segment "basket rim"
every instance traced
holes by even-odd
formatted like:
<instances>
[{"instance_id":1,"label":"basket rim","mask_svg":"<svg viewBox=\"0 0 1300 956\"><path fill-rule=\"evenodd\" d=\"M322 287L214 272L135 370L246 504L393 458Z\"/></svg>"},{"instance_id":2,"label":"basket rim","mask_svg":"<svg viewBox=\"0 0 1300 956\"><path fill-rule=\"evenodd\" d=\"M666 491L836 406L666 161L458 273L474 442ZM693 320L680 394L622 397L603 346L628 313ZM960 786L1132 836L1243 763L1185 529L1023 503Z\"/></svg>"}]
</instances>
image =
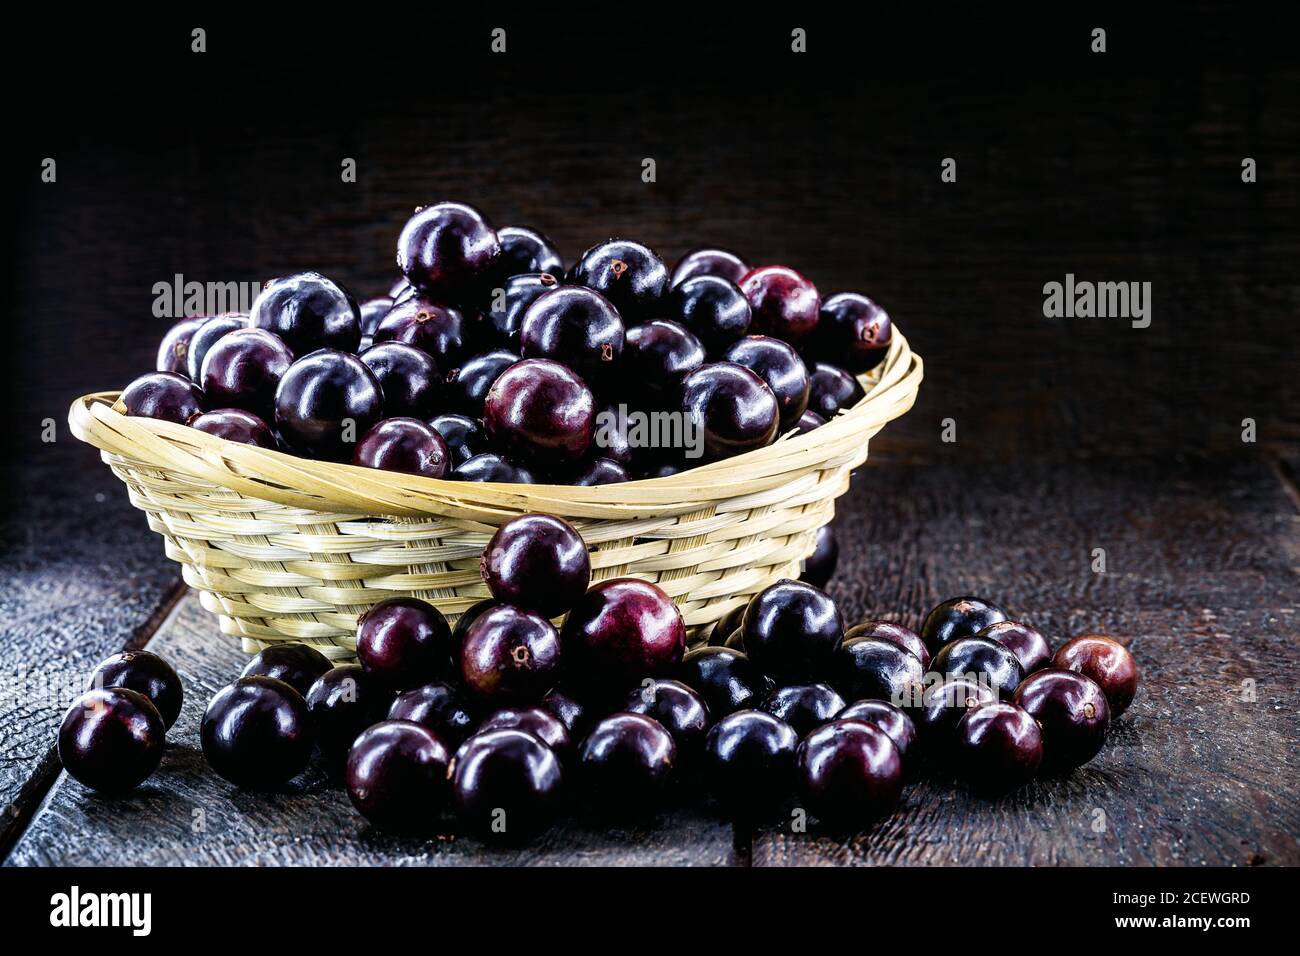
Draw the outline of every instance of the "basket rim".
<instances>
[{"instance_id":1,"label":"basket rim","mask_svg":"<svg viewBox=\"0 0 1300 956\"><path fill-rule=\"evenodd\" d=\"M867 395L819 428L801 435L791 430L771 445L669 476L596 486L451 481L297 457L283 452L233 442L177 423L126 415L115 408L120 391L91 392L72 401L68 420L73 436L99 449L110 463L117 460L292 507L343 515L454 516L472 520L536 510L592 518L636 518L685 513L744 495L766 492L839 459L852 459L883 426L912 408L923 377L924 364L895 325L889 352L880 366L857 377Z\"/></svg>"}]
</instances>

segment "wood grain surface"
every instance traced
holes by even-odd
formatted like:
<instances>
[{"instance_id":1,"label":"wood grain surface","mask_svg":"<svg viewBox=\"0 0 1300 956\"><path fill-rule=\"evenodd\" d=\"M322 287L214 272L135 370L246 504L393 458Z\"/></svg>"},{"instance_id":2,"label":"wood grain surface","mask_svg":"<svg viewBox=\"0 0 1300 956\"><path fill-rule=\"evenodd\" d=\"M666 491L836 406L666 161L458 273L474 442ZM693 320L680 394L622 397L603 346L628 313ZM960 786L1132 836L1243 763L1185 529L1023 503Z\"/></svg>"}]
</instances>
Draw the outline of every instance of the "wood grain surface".
<instances>
[{"instance_id":1,"label":"wood grain surface","mask_svg":"<svg viewBox=\"0 0 1300 956\"><path fill-rule=\"evenodd\" d=\"M844 557L831 589L850 619L884 615L916 627L928 606L951 594L973 592L993 597L1060 643L1067 635L1100 631L1123 638L1142 666L1143 689L1096 760L1065 778L1038 781L1013 796L990 802L947 780L927 776L906 789L900 811L861 834L791 833L788 824L735 832L688 788L658 820L635 828L608 826L578 814L531 847L501 852L456 833L453 822L438 837L411 841L379 835L353 813L343 792L317 767L279 794L240 793L209 772L197 748L196 724L206 698L235 675L243 659L191 596L182 601L149 646L172 661L186 682L187 702L160 771L126 799L103 800L63 776L7 861L12 864L273 863L784 865L829 864L1299 864L1300 701L1293 676L1300 660L1296 597L1300 515L1274 470L1261 464L1188 463L1173 469L1158 461L1130 460L1064 465L933 468L875 462L864 468L836 523ZM1091 551L1106 548L1107 573L1093 574ZM1242 700L1246 680L1255 681L1255 700Z\"/></svg>"}]
</instances>

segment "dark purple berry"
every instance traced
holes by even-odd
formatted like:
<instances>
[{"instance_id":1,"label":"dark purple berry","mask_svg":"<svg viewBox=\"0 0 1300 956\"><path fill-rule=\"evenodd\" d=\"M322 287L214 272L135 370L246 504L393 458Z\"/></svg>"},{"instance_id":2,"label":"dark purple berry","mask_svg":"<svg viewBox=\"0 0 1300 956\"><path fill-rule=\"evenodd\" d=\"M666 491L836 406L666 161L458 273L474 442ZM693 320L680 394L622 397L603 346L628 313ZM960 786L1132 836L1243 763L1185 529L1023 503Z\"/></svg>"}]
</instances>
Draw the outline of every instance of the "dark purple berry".
<instances>
[{"instance_id":1,"label":"dark purple berry","mask_svg":"<svg viewBox=\"0 0 1300 956\"><path fill-rule=\"evenodd\" d=\"M516 352L520 349L520 330L527 310L539 296L559 288L558 274L543 273L517 274L505 279L499 291L494 291L489 308L484 318L491 335L499 345Z\"/></svg>"},{"instance_id":2,"label":"dark purple berry","mask_svg":"<svg viewBox=\"0 0 1300 956\"><path fill-rule=\"evenodd\" d=\"M621 374L627 376L628 381L620 381L619 389L658 408L676 404L682 378L705 363L705 351L698 338L678 323L664 319L657 319L633 327L627 331Z\"/></svg>"},{"instance_id":3,"label":"dark purple berry","mask_svg":"<svg viewBox=\"0 0 1300 956\"><path fill-rule=\"evenodd\" d=\"M506 842L521 842L543 831L558 813L562 792L561 764L554 751L534 735L518 730L496 730L469 738L456 753L451 766L451 781L457 814L464 824L485 838Z\"/></svg>"},{"instance_id":4,"label":"dark purple berry","mask_svg":"<svg viewBox=\"0 0 1300 956\"><path fill-rule=\"evenodd\" d=\"M366 819L383 829L399 832L418 832L431 828L438 818L439 811L447 799L449 787L447 776L451 757L442 741L426 727L407 721L389 721L377 723L361 733L349 751L346 764L346 785L351 802Z\"/></svg>"},{"instance_id":5,"label":"dark purple berry","mask_svg":"<svg viewBox=\"0 0 1300 956\"><path fill-rule=\"evenodd\" d=\"M686 654L677 672L677 678L698 692L704 700L714 720L743 708L755 708L771 693L773 683L743 651L724 647L704 647L694 649Z\"/></svg>"},{"instance_id":6,"label":"dark purple berry","mask_svg":"<svg viewBox=\"0 0 1300 956\"><path fill-rule=\"evenodd\" d=\"M885 700L902 707L914 706L921 699L925 670L919 659L898 645L887 640L869 637L856 637L844 641L834 661L832 683L846 700L873 699Z\"/></svg>"},{"instance_id":7,"label":"dark purple berry","mask_svg":"<svg viewBox=\"0 0 1300 956\"><path fill-rule=\"evenodd\" d=\"M120 399L128 416L147 417L185 425L193 417L201 413L204 397L198 386L181 375L168 372L152 372L139 377L130 383L121 394Z\"/></svg>"},{"instance_id":8,"label":"dark purple berry","mask_svg":"<svg viewBox=\"0 0 1300 956\"><path fill-rule=\"evenodd\" d=\"M1023 674L1019 661L1011 650L996 641L981 637L963 637L948 643L935 655L931 665L934 671L949 677L966 676L992 687L1003 700L1010 698L1021 681Z\"/></svg>"},{"instance_id":9,"label":"dark purple berry","mask_svg":"<svg viewBox=\"0 0 1300 956\"><path fill-rule=\"evenodd\" d=\"M130 650L113 655L99 664L92 673L86 690L120 687L143 694L155 705L166 727L170 728L179 715L183 699L183 688L180 678L170 664L157 655L145 650Z\"/></svg>"},{"instance_id":10,"label":"dark purple berry","mask_svg":"<svg viewBox=\"0 0 1300 956\"><path fill-rule=\"evenodd\" d=\"M797 346L809 339L815 331L818 323L819 295L814 284L794 270L784 266L766 266L752 269L737 283L748 300L753 311L752 328L754 332L778 338Z\"/></svg>"},{"instance_id":11,"label":"dark purple berry","mask_svg":"<svg viewBox=\"0 0 1300 956\"><path fill-rule=\"evenodd\" d=\"M285 343L275 334L258 328L237 329L224 336L210 348L203 362L200 382L208 403L215 407L241 408L265 418L273 414L275 394L280 381L293 362L293 354Z\"/></svg>"},{"instance_id":12,"label":"dark purple berry","mask_svg":"<svg viewBox=\"0 0 1300 956\"><path fill-rule=\"evenodd\" d=\"M473 731L477 721L473 708L461 691L447 683L437 681L402 692L393 700L387 712L387 719L393 721L411 721L428 728L450 747L458 747Z\"/></svg>"},{"instance_id":13,"label":"dark purple berry","mask_svg":"<svg viewBox=\"0 0 1300 956\"><path fill-rule=\"evenodd\" d=\"M443 376L436 363L428 354L413 346L398 342L385 342L372 346L360 354L359 358L371 370L381 387L385 414L390 417L405 417L428 418L440 397Z\"/></svg>"},{"instance_id":14,"label":"dark purple berry","mask_svg":"<svg viewBox=\"0 0 1300 956\"><path fill-rule=\"evenodd\" d=\"M674 288L692 278L699 276L716 276L737 284L750 271L749 266L733 253L722 249L705 248L694 250L686 254L677 264L672 273L671 284Z\"/></svg>"},{"instance_id":15,"label":"dark purple berry","mask_svg":"<svg viewBox=\"0 0 1300 956\"><path fill-rule=\"evenodd\" d=\"M158 766L164 750L165 727L163 719L150 699L143 694L125 687L109 687L89 691L79 696L65 714L57 739L58 752L64 769L74 778L91 789L109 792L120 792L131 789L146 780Z\"/></svg>"},{"instance_id":16,"label":"dark purple berry","mask_svg":"<svg viewBox=\"0 0 1300 956\"><path fill-rule=\"evenodd\" d=\"M671 779L677 760L677 748L672 736L658 720L638 713L615 713L598 722L583 741L579 754L579 769L584 784L598 799L600 809L614 811L641 811L653 807Z\"/></svg>"},{"instance_id":17,"label":"dark purple berry","mask_svg":"<svg viewBox=\"0 0 1300 956\"><path fill-rule=\"evenodd\" d=\"M1105 694L1097 684L1082 674L1063 670L1049 669L1036 672L1023 681L1014 698L1015 703L1026 710L1040 724L1043 739L1044 767L1053 771L1067 770L1085 764L1099 752L1105 741L1110 713Z\"/></svg>"},{"instance_id":18,"label":"dark purple berry","mask_svg":"<svg viewBox=\"0 0 1300 956\"><path fill-rule=\"evenodd\" d=\"M702 698L695 690L676 680L647 678L639 687L630 693L623 708L624 712L641 714L654 718L672 735L680 754L684 756L698 753L710 725L708 710Z\"/></svg>"},{"instance_id":19,"label":"dark purple berry","mask_svg":"<svg viewBox=\"0 0 1300 956\"><path fill-rule=\"evenodd\" d=\"M294 356L301 357L322 348L354 353L361 339L361 326L359 308L351 293L329 278L313 271L271 280L253 303L249 319L249 325L277 334L291 350Z\"/></svg>"},{"instance_id":20,"label":"dark purple berry","mask_svg":"<svg viewBox=\"0 0 1300 956\"><path fill-rule=\"evenodd\" d=\"M455 468L465 463L476 455L487 451L487 436L481 423L466 416L453 414L443 414L432 419L427 423L443 437L448 447L450 467Z\"/></svg>"},{"instance_id":21,"label":"dark purple berry","mask_svg":"<svg viewBox=\"0 0 1300 956\"><path fill-rule=\"evenodd\" d=\"M350 461L357 440L382 418L382 390L370 369L356 356L337 351L323 349L297 359L281 379L275 398L275 423L280 436L293 451L306 457L335 461Z\"/></svg>"},{"instance_id":22,"label":"dark purple berry","mask_svg":"<svg viewBox=\"0 0 1300 956\"><path fill-rule=\"evenodd\" d=\"M595 425L595 403L591 391L577 375L556 361L530 359L515 364L501 374L492 385L485 402L485 424L489 436L505 453L542 467L575 464L583 458L592 444Z\"/></svg>"},{"instance_id":23,"label":"dark purple berry","mask_svg":"<svg viewBox=\"0 0 1300 956\"><path fill-rule=\"evenodd\" d=\"M987 627L1007 619L1005 612L991 603L980 598L967 596L950 599L939 604L929 612L922 626L921 637L932 654L955 639L975 635Z\"/></svg>"},{"instance_id":24,"label":"dark purple berry","mask_svg":"<svg viewBox=\"0 0 1300 956\"><path fill-rule=\"evenodd\" d=\"M1116 718L1129 707L1137 692L1139 675L1136 663L1130 652L1118 642L1104 635L1084 635L1070 640L1057 651L1051 662L1052 666L1081 674L1096 683L1106 696L1111 716Z\"/></svg>"},{"instance_id":25,"label":"dark purple berry","mask_svg":"<svg viewBox=\"0 0 1300 956\"><path fill-rule=\"evenodd\" d=\"M792 346L780 340L767 336L753 335L744 337L730 345L722 355L723 360L745 366L759 376L771 390L777 401L782 431L795 427L807 407L810 387L808 371L803 361Z\"/></svg>"},{"instance_id":26,"label":"dark purple berry","mask_svg":"<svg viewBox=\"0 0 1300 956\"><path fill-rule=\"evenodd\" d=\"M190 427L226 440L275 450L278 446L273 432L263 419L242 409L226 408L198 414L189 420Z\"/></svg>"},{"instance_id":27,"label":"dark purple berry","mask_svg":"<svg viewBox=\"0 0 1300 956\"><path fill-rule=\"evenodd\" d=\"M501 253L501 245L494 229L477 209L460 203L444 202L421 208L407 221L398 239L396 264L411 284L422 290L435 301L457 304L471 299L493 279Z\"/></svg>"},{"instance_id":28,"label":"dark purple berry","mask_svg":"<svg viewBox=\"0 0 1300 956\"><path fill-rule=\"evenodd\" d=\"M925 669L930 666L931 654L919 636L913 630L892 622L869 620L855 625L846 632L845 641L859 637L870 637L892 642L917 657Z\"/></svg>"},{"instance_id":29,"label":"dark purple berry","mask_svg":"<svg viewBox=\"0 0 1300 956\"><path fill-rule=\"evenodd\" d=\"M571 483L577 486L592 486L619 483L633 480L632 476L624 465L607 458L596 458L583 467L573 479Z\"/></svg>"},{"instance_id":30,"label":"dark purple berry","mask_svg":"<svg viewBox=\"0 0 1300 956\"><path fill-rule=\"evenodd\" d=\"M823 822L835 826L859 827L886 814L898 803L903 781L901 755L890 737L878 727L858 720L835 720L816 729L802 741L796 755L796 769L801 797L805 807Z\"/></svg>"},{"instance_id":31,"label":"dark purple berry","mask_svg":"<svg viewBox=\"0 0 1300 956\"><path fill-rule=\"evenodd\" d=\"M718 362L705 365L687 375L682 382L682 408L702 437L703 459L709 461L720 460L770 444L776 436L779 423L779 412L775 396L758 375L743 366L728 362Z\"/></svg>"},{"instance_id":32,"label":"dark purple berry","mask_svg":"<svg viewBox=\"0 0 1300 956\"><path fill-rule=\"evenodd\" d=\"M811 368L808 409L819 415L827 421L835 417L838 411L850 409L866 396L862 387L852 375L842 369L824 362L814 362Z\"/></svg>"},{"instance_id":33,"label":"dark purple berry","mask_svg":"<svg viewBox=\"0 0 1300 956\"><path fill-rule=\"evenodd\" d=\"M829 523L820 527L815 534L813 551L805 558L800 580L819 588L824 589L835 572L838 563L839 549L833 528Z\"/></svg>"},{"instance_id":34,"label":"dark purple berry","mask_svg":"<svg viewBox=\"0 0 1300 956\"><path fill-rule=\"evenodd\" d=\"M445 477L449 468L450 453L442 436L419 418L387 418L377 423L367 431L357 443L352 463L359 466L411 474L437 479Z\"/></svg>"},{"instance_id":35,"label":"dark purple berry","mask_svg":"<svg viewBox=\"0 0 1300 956\"><path fill-rule=\"evenodd\" d=\"M496 230L501 249L497 269L498 276L503 280L526 273L548 273L561 276L564 271L562 260L551 241L541 233L524 227L509 226Z\"/></svg>"},{"instance_id":36,"label":"dark purple berry","mask_svg":"<svg viewBox=\"0 0 1300 956\"><path fill-rule=\"evenodd\" d=\"M798 434L804 434L813 430L826 423L826 419L814 411L809 410L805 410L796 424Z\"/></svg>"},{"instance_id":37,"label":"dark purple berry","mask_svg":"<svg viewBox=\"0 0 1300 956\"><path fill-rule=\"evenodd\" d=\"M710 355L715 356L749 333L752 322L752 311L749 301L733 280L713 275L701 275L682 281L671 290L667 305L667 314L698 338Z\"/></svg>"},{"instance_id":38,"label":"dark purple berry","mask_svg":"<svg viewBox=\"0 0 1300 956\"><path fill-rule=\"evenodd\" d=\"M499 605L482 613L468 628L459 651L459 670L466 687L475 698L488 703L500 705L537 702L554 687L559 674L561 647L558 634L546 618L536 613L508 605Z\"/></svg>"},{"instance_id":39,"label":"dark purple berry","mask_svg":"<svg viewBox=\"0 0 1300 956\"><path fill-rule=\"evenodd\" d=\"M383 720L393 699L392 693L364 672L359 664L344 664L332 668L316 679L307 692L305 699L322 751L334 758L344 757L355 740L366 729Z\"/></svg>"},{"instance_id":40,"label":"dark purple berry","mask_svg":"<svg viewBox=\"0 0 1300 956\"><path fill-rule=\"evenodd\" d=\"M525 313L520 330L520 354L525 358L562 362L589 382L601 382L617 363L624 350L626 333L623 321L614 306L600 294L579 286L568 286L555 289L535 299Z\"/></svg>"},{"instance_id":41,"label":"dark purple berry","mask_svg":"<svg viewBox=\"0 0 1300 956\"><path fill-rule=\"evenodd\" d=\"M998 701L996 690L966 678L955 678L928 684L924 688L920 706L909 709L919 734L939 757L946 755L950 750L954 729L957 723L966 712Z\"/></svg>"},{"instance_id":42,"label":"dark purple berry","mask_svg":"<svg viewBox=\"0 0 1300 956\"><path fill-rule=\"evenodd\" d=\"M499 349L472 356L458 367L448 371L445 377L445 404L454 411L476 419L482 417L486 397L491 387L502 372L520 361L520 357L514 353L503 349Z\"/></svg>"},{"instance_id":43,"label":"dark purple berry","mask_svg":"<svg viewBox=\"0 0 1300 956\"><path fill-rule=\"evenodd\" d=\"M762 705L762 709L790 725L801 738L817 727L834 718L845 706L844 700L829 685L821 683L782 686L774 691Z\"/></svg>"},{"instance_id":44,"label":"dark purple berry","mask_svg":"<svg viewBox=\"0 0 1300 956\"><path fill-rule=\"evenodd\" d=\"M976 636L993 640L1008 648L1017 658L1025 675L1050 665L1052 656L1048 641L1039 631L1022 623L1010 621L1000 621L981 630Z\"/></svg>"},{"instance_id":45,"label":"dark purple berry","mask_svg":"<svg viewBox=\"0 0 1300 956\"><path fill-rule=\"evenodd\" d=\"M155 370L187 375L189 346L192 338L198 328L206 321L207 317L199 316L184 318L171 327L160 342L156 357Z\"/></svg>"},{"instance_id":46,"label":"dark purple berry","mask_svg":"<svg viewBox=\"0 0 1300 956\"><path fill-rule=\"evenodd\" d=\"M915 724L905 711L886 701L869 699L857 701L845 707L834 718L838 720L859 720L873 725L884 731L893 741L898 749L902 758L906 761L908 752L916 738L917 732Z\"/></svg>"},{"instance_id":47,"label":"dark purple berry","mask_svg":"<svg viewBox=\"0 0 1300 956\"><path fill-rule=\"evenodd\" d=\"M208 704L200 729L201 748L209 764L218 775L240 787L251 789L273 789L286 783L307 767L314 743L310 714L301 695L285 682L261 675L241 678L217 693Z\"/></svg>"},{"instance_id":48,"label":"dark purple berry","mask_svg":"<svg viewBox=\"0 0 1300 956\"><path fill-rule=\"evenodd\" d=\"M790 793L794 779L795 756L799 741L798 735L788 724L764 711L743 709L725 716L712 727L706 738L704 768L708 791L730 815L743 819L764 817Z\"/></svg>"},{"instance_id":49,"label":"dark purple berry","mask_svg":"<svg viewBox=\"0 0 1300 956\"><path fill-rule=\"evenodd\" d=\"M265 676L281 681L292 687L301 695L306 695L314 682L333 667L331 661L316 649L306 644L285 642L273 644L263 649L247 662L241 672L241 677Z\"/></svg>"},{"instance_id":50,"label":"dark purple berry","mask_svg":"<svg viewBox=\"0 0 1300 956\"><path fill-rule=\"evenodd\" d=\"M571 609L587 591L591 575L590 559L585 542L571 525L559 518L542 514L526 514L504 523L490 540L481 557L480 568L483 579L492 594L498 601L536 612L553 619Z\"/></svg>"},{"instance_id":51,"label":"dark purple berry","mask_svg":"<svg viewBox=\"0 0 1300 956\"><path fill-rule=\"evenodd\" d=\"M560 718L542 706L519 708L504 708L496 711L483 721L475 732L481 734L495 730L512 729L529 733L548 745L558 755L564 758L571 746L571 739L568 727Z\"/></svg>"},{"instance_id":52,"label":"dark purple berry","mask_svg":"<svg viewBox=\"0 0 1300 956\"><path fill-rule=\"evenodd\" d=\"M957 724L953 752L960 772L976 789L989 793L1004 793L1018 788L1031 780L1041 765L1044 752L1042 734L1037 721L1022 708L1013 704L999 702L980 707L963 715Z\"/></svg>"},{"instance_id":53,"label":"dark purple berry","mask_svg":"<svg viewBox=\"0 0 1300 956\"><path fill-rule=\"evenodd\" d=\"M803 582L782 580L758 593L749 603L742 622L744 649L752 661L766 673L780 681L802 681L817 680L828 674L843 639L844 630L842 617L833 600L821 590Z\"/></svg>"},{"instance_id":54,"label":"dark purple berry","mask_svg":"<svg viewBox=\"0 0 1300 956\"><path fill-rule=\"evenodd\" d=\"M534 475L527 469L493 452L485 452L472 457L457 466L448 477L453 480L506 483L528 484L537 483Z\"/></svg>"},{"instance_id":55,"label":"dark purple berry","mask_svg":"<svg viewBox=\"0 0 1300 956\"><path fill-rule=\"evenodd\" d=\"M633 324L655 317L668 288L668 272L662 260L649 248L638 243L619 239L612 239L589 248L574 267L569 276L570 281L598 292L611 302L627 323Z\"/></svg>"},{"instance_id":56,"label":"dark purple berry","mask_svg":"<svg viewBox=\"0 0 1300 956\"><path fill-rule=\"evenodd\" d=\"M374 343L398 342L418 348L430 356L440 370L456 367L470 352L472 345L469 328L462 313L454 308L437 304L420 295L416 295L396 304L383 318L375 330Z\"/></svg>"},{"instance_id":57,"label":"dark purple berry","mask_svg":"<svg viewBox=\"0 0 1300 956\"><path fill-rule=\"evenodd\" d=\"M588 687L616 687L621 691L642 678L668 674L683 659L686 641L686 629L680 612L670 597L656 585L635 578L616 578L597 583L575 603L564 624L562 637L570 671L579 682Z\"/></svg>"},{"instance_id":58,"label":"dark purple berry","mask_svg":"<svg viewBox=\"0 0 1300 956\"><path fill-rule=\"evenodd\" d=\"M249 327L249 318L242 315L228 314L208 318L194 331L190 339L184 372L195 383L201 382L202 374L202 366L208 352L219 340L229 333Z\"/></svg>"},{"instance_id":59,"label":"dark purple berry","mask_svg":"<svg viewBox=\"0 0 1300 956\"><path fill-rule=\"evenodd\" d=\"M819 356L856 374L861 374L878 366L887 355L892 339L892 327L889 315L868 297L855 293L840 293L826 298L821 305L813 349Z\"/></svg>"},{"instance_id":60,"label":"dark purple berry","mask_svg":"<svg viewBox=\"0 0 1300 956\"><path fill-rule=\"evenodd\" d=\"M359 618L356 649L359 662L368 674L392 690L401 691L422 686L446 674L449 668L451 633L445 617L432 605L415 597L393 597L377 603Z\"/></svg>"}]
</instances>

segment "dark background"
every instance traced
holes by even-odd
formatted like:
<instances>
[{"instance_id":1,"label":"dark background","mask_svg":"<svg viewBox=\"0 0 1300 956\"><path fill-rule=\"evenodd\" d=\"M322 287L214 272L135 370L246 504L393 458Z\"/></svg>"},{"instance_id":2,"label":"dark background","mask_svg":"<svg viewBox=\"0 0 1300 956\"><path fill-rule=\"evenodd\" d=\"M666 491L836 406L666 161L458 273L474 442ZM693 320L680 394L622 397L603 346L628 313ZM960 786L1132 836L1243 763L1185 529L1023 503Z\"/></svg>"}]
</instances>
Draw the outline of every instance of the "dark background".
<instances>
[{"instance_id":1,"label":"dark background","mask_svg":"<svg viewBox=\"0 0 1300 956\"><path fill-rule=\"evenodd\" d=\"M480 206L497 224L528 224L549 233L568 260L612 233L643 240L671 261L695 245L723 244L755 263L787 263L807 273L825 293L856 288L879 299L926 360L926 378L916 410L883 432L874 454L943 460L1091 454L1286 453L1300 438L1297 240L1300 77L1284 24L1265 9L991 15L934 9L909 17L790 10L702 16L664 9L602 5L556 9L554 15L338 12L294 20L199 13L96 22L51 15L14 37L11 60L8 290L17 345L6 352L14 480L44 461L90 470L95 456L66 436L67 403L86 391L121 387L148 367L166 323L152 316L153 284L179 273L198 281L256 281L308 267L327 272L364 298L383 293L394 276L394 239L413 206L451 197ZM1153 324L1138 331L1123 319L1044 319L1042 286L1070 272L1081 279L1152 282ZM1091 27L1108 28L1108 53L1089 53ZM808 29L808 54L789 52L791 27ZM508 53L489 53L491 27L508 29ZM190 53L190 28L207 28L208 53ZM1241 420L1258 421L1260 446L1242 445ZM41 420L60 422L60 442L40 444ZM40 183L42 157L58 160L58 183ZM1258 160L1258 183L1241 183L1242 157ZM938 441L943 418L957 419L958 443ZM342 158L358 160L358 183L340 182ZM957 158L958 182L940 182L940 161ZM658 182L641 182L642 158L656 159Z\"/></svg>"}]
</instances>

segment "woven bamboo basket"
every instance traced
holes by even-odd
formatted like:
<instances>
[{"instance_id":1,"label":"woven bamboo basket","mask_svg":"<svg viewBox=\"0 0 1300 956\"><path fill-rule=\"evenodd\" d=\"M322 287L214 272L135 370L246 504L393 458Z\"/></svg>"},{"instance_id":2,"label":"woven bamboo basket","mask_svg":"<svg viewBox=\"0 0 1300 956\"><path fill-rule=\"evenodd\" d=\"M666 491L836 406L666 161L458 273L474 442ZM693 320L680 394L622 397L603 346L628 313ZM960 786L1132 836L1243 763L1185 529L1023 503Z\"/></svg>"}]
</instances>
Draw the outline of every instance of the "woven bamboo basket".
<instances>
[{"instance_id":1,"label":"woven bamboo basket","mask_svg":"<svg viewBox=\"0 0 1300 956\"><path fill-rule=\"evenodd\" d=\"M413 595L431 601L452 619L489 594L479 576L479 557L496 527L521 513L542 512L565 518L581 533L589 548L595 580L631 575L657 583L677 602L694 641L703 636L712 623L773 581L797 575L818 528L832 520L835 499L848 489L850 472L866 460L869 441L884 425L912 407L922 378L923 363L896 328L885 362L860 378L866 398L811 433L784 436L771 446L667 477L592 487L455 482L304 459L226 440L174 423L123 415L116 391L89 394L72 403L69 421L74 436L98 448L146 518L224 633L238 637L249 654L277 641L305 641L335 660L354 656L356 620L371 605L394 595Z\"/></svg>"}]
</instances>

